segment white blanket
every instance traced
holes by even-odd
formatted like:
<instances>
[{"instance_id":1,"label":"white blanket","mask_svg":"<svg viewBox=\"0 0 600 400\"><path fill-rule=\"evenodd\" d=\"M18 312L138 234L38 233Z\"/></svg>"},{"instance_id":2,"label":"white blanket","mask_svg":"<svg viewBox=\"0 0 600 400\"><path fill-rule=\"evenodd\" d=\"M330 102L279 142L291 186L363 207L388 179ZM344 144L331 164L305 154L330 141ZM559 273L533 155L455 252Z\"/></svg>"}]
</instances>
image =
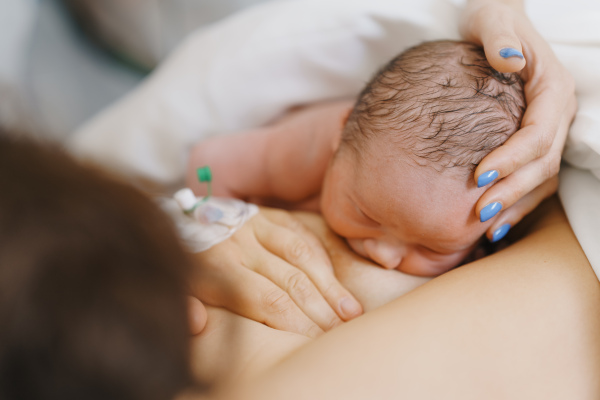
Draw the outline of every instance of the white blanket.
<instances>
[{"instance_id":1,"label":"white blanket","mask_svg":"<svg viewBox=\"0 0 600 400\"><path fill-rule=\"evenodd\" d=\"M119 172L145 178L164 185L176 186L181 183L189 149L192 144L207 137L262 125L292 106L332 98L355 96L376 69L405 48L425 40L442 39L458 39L457 22L461 7L460 0L293 0L269 3L249 9L189 37L161 68L135 91L94 119L77 133L70 145L77 154L94 159ZM589 171L586 181L573 178L576 174L564 173L560 193L572 225L593 265L600 271L600 215L596 205L600 205L600 106L600 3L596 0L538 0L527 2L528 12L536 26L552 45L561 60L573 74L576 80L579 110L568 141L565 159L574 166ZM594 202L577 201L584 193L579 186L586 186L586 198L597 198Z\"/></svg>"}]
</instances>

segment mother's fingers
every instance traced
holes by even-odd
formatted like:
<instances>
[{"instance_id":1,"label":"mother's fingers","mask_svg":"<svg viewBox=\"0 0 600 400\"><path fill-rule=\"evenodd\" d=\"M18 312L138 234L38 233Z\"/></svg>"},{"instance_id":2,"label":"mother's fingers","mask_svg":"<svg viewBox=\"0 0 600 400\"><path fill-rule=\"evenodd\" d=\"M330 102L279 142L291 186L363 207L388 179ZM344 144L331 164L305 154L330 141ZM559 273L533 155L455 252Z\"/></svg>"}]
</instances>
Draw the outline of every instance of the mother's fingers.
<instances>
[{"instance_id":1,"label":"mother's fingers","mask_svg":"<svg viewBox=\"0 0 600 400\"><path fill-rule=\"evenodd\" d=\"M560 168L561 154L576 106L576 101L573 99L569 102L568 109L563 116L557 128L557 136L554 141L550 144L550 148L544 156L524 166L487 190L481 197L476 206L477 215L480 215L482 209L488 205L497 202L501 204L503 209L507 209L528 193L538 187L542 183L556 176Z\"/></svg>"},{"instance_id":2,"label":"mother's fingers","mask_svg":"<svg viewBox=\"0 0 600 400\"><path fill-rule=\"evenodd\" d=\"M513 226L532 211L544 200L552 195L557 190L559 177L555 176L533 190L523 197L511 207L499 215L497 219L486 232L486 236L490 241L495 242L503 238Z\"/></svg>"},{"instance_id":3,"label":"mother's fingers","mask_svg":"<svg viewBox=\"0 0 600 400\"><path fill-rule=\"evenodd\" d=\"M192 336L200 334L204 329L206 325L207 321L207 311L206 309L200 300L192 296L188 296L188 316L190 328L190 332Z\"/></svg>"},{"instance_id":4,"label":"mother's fingers","mask_svg":"<svg viewBox=\"0 0 600 400\"><path fill-rule=\"evenodd\" d=\"M558 143L562 146L566 137L567 131L575 112L573 91L562 90L552 87L548 87L532 100L523 117L521 129L512 135L504 144L493 151L482 160L474 172L477 185L482 186L480 177L489 171L497 171L499 179L509 175L530 162L546 155Z\"/></svg>"},{"instance_id":5,"label":"mother's fingers","mask_svg":"<svg viewBox=\"0 0 600 400\"><path fill-rule=\"evenodd\" d=\"M254 263L263 258L256 254L249 258L235 258L230 255L242 251L229 243L228 247L216 245L208 254L199 253L203 258L204 267L195 269L192 289L192 293L208 304L225 308L235 313L265 324L276 329L297 333L310 337L316 337L324 331L300 309L287 293L270 280L251 270L248 266L243 264L247 262ZM207 260L208 255L215 260Z\"/></svg>"},{"instance_id":6,"label":"mother's fingers","mask_svg":"<svg viewBox=\"0 0 600 400\"><path fill-rule=\"evenodd\" d=\"M247 315L252 319L264 323L273 328L281 330L295 332L310 337L316 337L323 333L322 329L303 312L287 293L267 278L257 274L248 269L244 268L232 280L233 287L237 288L238 292L235 300L231 301L226 307L236 312L235 309L244 309L243 315ZM244 288L239 290L240 285Z\"/></svg>"},{"instance_id":7,"label":"mother's fingers","mask_svg":"<svg viewBox=\"0 0 600 400\"><path fill-rule=\"evenodd\" d=\"M311 231L297 218L288 212L282 210L267 208L262 208L261 211L265 218L275 224L288 229L291 231L296 233L303 238L315 253L315 256L323 260L330 265L331 265L327 252L318 237Z\"/></svg>"},{"instance_id":8,"label":"mother's fingers","mask_svg":"<svg viewBox=\"0 0 600 400\"><path fill-rule=\"evenodd\" d=\"M523 167L506 178L502 180L486 191L479 200L476 206L476 210L477 216L481 216L481 220L484 221L490 218L485 218L481 213L485 214L485 209L492 204L497 203L501 204L501 209L505 210L510 208L523 197L540 185L540 182L544 182L556 176L559 170L560 164L560 153L556 152L549 154L542 159L533 162Z\"/></svg>"},{"instance_id":9,"label":"mother's fingers","mask_svg":"<svg viewBox=\"0 0 600 400\"><path fill-rule=\"evenodd\" d=\"M298 220L286 213L275 213L266 214L269 219L277 222L271 226L265 226L269 229L255 229L256 237L266 249L289 263L305 273L338 316L344 320L348 320L362 314L362 306L338 280L335 276L331 262L320 240Z\"/></svg>"},{"instance_id":10,"label":"mother's fingers","mask_svg":"<svg viewBox=\"0 0 600 400\"><path fill-rule=\"evenodd\" d=\"M461 33L468 40L483 45L487 60L494 69L504 73L521 71L526 65L521 41L517 35L514 25L514 11L511 6L496 2L492 4L483 4L479 6L470 6L461 20Z\"/></svg>"},{"instance_id":11,"label":"mother's fingers","mask_svg":"<svg viewBox=\"0 0 600 400\"><path fill-rule=\"evenodd\" d=\"M486 58L492 67L498 71L504 73L518 72L526 66L526 60L524 56L521 42L516 33L511 21L506 21L502 18L495 17L488 20L489 25L486 30L482 32L481 38Z\"/></svg>"},{"instance_id":12,"label":"mother's fingers","mask_svg":"<svg viewBox=\"0 0 600 400\"><path fill-rule=\"evenodd\" d=\"M483 44L487 59L496 70L503 72L515 72L521 70L520 74L525 82L524 88L527 107L519 129L501 146L490 153L479 164L474 175L476 184L483 187L495 180L506 178L483 195L477 206L478 212L487 205L499 202L507 208L555 174L558 170L561 150L565 140L568 127L575 113L574 81L566 69L561 65L549 45L535 29L525 14L522 3L481 0L472 0L466 5L461 24L461 32L467 40Z\"/></svg>"},{"instance_id":13,"label":"mother's fingers","mask_svg":"<svg viewBox=\"0 0 600 400\"><path fill-rule=\"evenodd\" d=\"M256 265L250 266L250 268L267 278L284 291L301 310L305 314L321 328L325 331L329 330L334 327L340 325L342 321L328 304L312 282L305 273L270 253L264 252L264 258L255 260Z\"/></svg>"}]
</instances>

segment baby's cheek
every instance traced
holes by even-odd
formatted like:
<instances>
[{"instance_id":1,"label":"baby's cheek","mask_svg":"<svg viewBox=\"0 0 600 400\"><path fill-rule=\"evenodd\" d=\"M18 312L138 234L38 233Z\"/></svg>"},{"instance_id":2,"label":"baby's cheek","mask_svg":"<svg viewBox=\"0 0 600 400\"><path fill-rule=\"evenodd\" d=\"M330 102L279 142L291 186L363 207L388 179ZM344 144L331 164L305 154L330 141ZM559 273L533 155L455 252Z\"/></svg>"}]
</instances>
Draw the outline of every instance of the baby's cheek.
<instances>
[{"instance_id":1,"label":"baby's cheek","mask_svg":"<svg viewBox=\"0 0 600 400\"><path fill-rule=\"evenodd\" d=\"M327 224L335 233L345 238L348 237L352 237L353 230L348 222L348 218L340 209L330 202L325 198L321 200L321 213Z\"/></svg>"},{"instance_id":2,"label":"baby's cheek","mask_svg":"<svg viewBox=\"0 0 600 400\"><path fill-rule=\"evenodd\" d=\"M352 227L345 223L334 218L328 218L325 212L323 212L323 216L325 220L331 229L337 234L344 238L352 250L359 255L367 259L371 259L370 258L364 248L364 239L360 238L356 238L358 229Z\"/></svg>"},{"instance_id":3,"label":"baby's cheek","mask_svg":"<svg viewBox=\"0 0 600 400\"><path fill-rule=\"evenodd\" d=\"M359 255L363 257L368 259L369 258L364 248L364 240L362 239L346 239L351 249Z\"/></svg>"}]
</instances>

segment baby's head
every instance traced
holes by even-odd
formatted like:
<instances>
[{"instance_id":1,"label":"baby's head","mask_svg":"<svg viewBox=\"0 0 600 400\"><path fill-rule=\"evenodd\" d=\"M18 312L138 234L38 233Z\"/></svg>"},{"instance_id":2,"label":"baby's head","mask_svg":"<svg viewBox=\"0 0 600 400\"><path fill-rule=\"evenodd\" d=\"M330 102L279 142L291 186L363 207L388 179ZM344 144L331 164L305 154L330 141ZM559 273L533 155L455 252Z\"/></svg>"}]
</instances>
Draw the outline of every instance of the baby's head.
<instances>
[{"instance_id":1,"label":"baby's head","mask_svg":"<svg viewBox=\"0 0 600 400\"><path fill-rule=\"evenodd\" d=\"M525 105L522 80L515 74L500 74L489 65L481 48L465 42L440 41L421 44L402 53L378 72L361 93L345 124L339 146L328 168L323 185L321 208L324 216L334 231L346 238L355 251L386 267L417 275L438 275L459 264L476 246L494 219L481 223L475 212L475 204L486 188L477 188L473 178L473 170L485 156L503 143L519 128Z\"/></svg>"}]
</instances>

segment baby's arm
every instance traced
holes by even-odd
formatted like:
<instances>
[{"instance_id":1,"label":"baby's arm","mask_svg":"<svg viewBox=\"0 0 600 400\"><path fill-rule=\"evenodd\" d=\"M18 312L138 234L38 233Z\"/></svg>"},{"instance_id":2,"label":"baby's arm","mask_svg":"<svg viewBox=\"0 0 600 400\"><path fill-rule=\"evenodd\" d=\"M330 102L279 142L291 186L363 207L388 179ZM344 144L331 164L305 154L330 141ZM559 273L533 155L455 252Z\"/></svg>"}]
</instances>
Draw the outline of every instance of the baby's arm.
<instances>
[{"instance_id":1,"label":"baby's arm","mask_svg":"<svg viewBox=\"0 0 600 400\"><path fill-rule=\"evenodd\" d=\"M198 144L192 149L188 170L188 184L195 192L200 193L204 190L195 177L195 169L208 164L213 172L213 191L215 195L236 197L244 199L261 200L277 199L290 203L296 203L309 199L319 193L326 168L341 134L343 121L352 105L352 101L338 101L318 104L291 111L283 117L268 126L234 135L217 137Z\"/></svg>"},{"instance_id":2,"label":"baby's arm","mask_svg":"<svg viewBox=\"0 0 600 400\"><path fill-rule=\"evenodd\" d=\"M268 184L264 171L266 166L267 150L267 144L272 128L266 127L229 136L219 136L199 143L192 149L188 166L187 181L188 185L195 193L204 194L206 190L203 184L199 184L196 174L196 169L206 165L210 166L213 178L212 183L213 194L225 197L236 197L246 200L250 197L263 195L268 192Z\"/></svg>"}]
</instances>

